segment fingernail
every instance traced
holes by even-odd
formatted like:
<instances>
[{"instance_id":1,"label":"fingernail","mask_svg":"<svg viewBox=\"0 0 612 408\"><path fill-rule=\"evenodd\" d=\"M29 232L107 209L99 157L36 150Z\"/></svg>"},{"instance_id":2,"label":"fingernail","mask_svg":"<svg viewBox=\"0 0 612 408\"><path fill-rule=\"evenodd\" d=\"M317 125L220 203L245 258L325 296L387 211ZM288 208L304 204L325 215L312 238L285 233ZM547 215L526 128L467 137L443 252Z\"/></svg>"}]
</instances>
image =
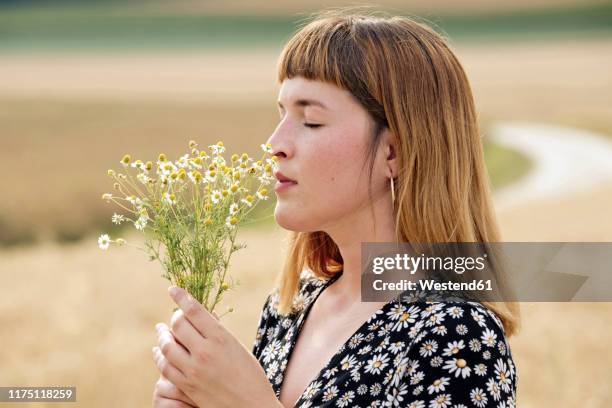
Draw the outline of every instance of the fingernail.
<instances>
[{"instance_id":1,"label":"fingernail","mask_svg":"<svg viewBox=\"0 0 612 408\"><path fill-rule=\"evenodd\" d=\"M168 290L170 295L173 297L178 293L178 287L176 286L170 286Z\"/></svg>"}]
</instances>

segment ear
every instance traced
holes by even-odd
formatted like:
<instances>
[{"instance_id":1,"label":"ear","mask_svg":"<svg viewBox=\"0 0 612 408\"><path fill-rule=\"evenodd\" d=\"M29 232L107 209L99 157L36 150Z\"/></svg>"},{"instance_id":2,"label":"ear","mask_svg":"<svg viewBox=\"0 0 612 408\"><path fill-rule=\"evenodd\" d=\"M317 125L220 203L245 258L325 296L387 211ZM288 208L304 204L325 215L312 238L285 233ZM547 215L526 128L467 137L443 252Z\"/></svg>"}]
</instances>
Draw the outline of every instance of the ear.
<instances>
[{"instance_id":1,"label":"ear","mask_svg":"<svg viewBox=\"0 0 612 408\"><path fill-rule=\"evenodd\" d=\"M384 152L387 165L387 177L391 178L396 178L398 174L398 162L397 155L396 138L394 134L387 128L383 129L382 141L382 145Z\"/></svg>"}]
</instances>

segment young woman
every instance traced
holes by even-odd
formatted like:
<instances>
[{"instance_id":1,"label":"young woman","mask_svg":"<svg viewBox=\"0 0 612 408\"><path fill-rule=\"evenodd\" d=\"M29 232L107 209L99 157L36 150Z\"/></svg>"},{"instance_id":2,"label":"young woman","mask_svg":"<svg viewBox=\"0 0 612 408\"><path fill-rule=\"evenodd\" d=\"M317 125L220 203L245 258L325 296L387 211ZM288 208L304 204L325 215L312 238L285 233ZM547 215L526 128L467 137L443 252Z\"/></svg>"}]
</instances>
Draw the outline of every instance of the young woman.
<instances>
[{"instance_id":1,"label":"young woman","mask_svg":"<svg viewBox=\"0 0 612 408\"><path fill-rule=\"evenodd\" d=\"M500 302L413 303L396 298L388 302L360 302L361 242L499 242L499 235L491 205L480 136L472 93L464 70L444 38L426 25L404 17L385 17L337 12L324 14L301 29L286 45L279 60L279 124L268 141L278 159L276 222L291 233L289 255L276 288L267 296L251 355L221 325L180 291L174 298L185 313L173 318L172 330L162 326L156 362L163 375L157 385L154 399L156 406L351 407L515 407L517 375L507 338L518 330L517 304Z\"/></svg>"}]
</instances>

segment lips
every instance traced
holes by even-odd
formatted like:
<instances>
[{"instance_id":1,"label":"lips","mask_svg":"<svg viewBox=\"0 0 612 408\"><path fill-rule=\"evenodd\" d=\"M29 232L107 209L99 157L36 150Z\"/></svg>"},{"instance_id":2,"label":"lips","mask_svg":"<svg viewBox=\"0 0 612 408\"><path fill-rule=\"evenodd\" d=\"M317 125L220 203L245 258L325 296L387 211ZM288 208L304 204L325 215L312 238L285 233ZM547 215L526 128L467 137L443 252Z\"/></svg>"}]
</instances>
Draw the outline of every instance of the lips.
<instances>
[{"instance_id":1,"label":"lips","mask_svg":"<svg viewBox=\"0 0 612 408\"><path fill-rule=\"evenodd\" d=\"M279 182L290 182L297 183L296 181L287 177L282 173L279 171L274 174L276 178Z\"/></svg>"}]
</instances>

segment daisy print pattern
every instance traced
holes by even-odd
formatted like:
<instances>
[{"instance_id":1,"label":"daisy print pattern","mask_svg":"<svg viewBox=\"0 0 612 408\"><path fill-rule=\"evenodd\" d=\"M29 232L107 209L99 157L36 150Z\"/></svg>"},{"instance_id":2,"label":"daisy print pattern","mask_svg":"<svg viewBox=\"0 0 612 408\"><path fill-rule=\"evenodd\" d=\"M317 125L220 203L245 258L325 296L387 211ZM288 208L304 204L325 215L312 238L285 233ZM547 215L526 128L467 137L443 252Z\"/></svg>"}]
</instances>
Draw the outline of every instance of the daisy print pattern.
<instances>
[{"instance_id":1,"label":"daisy print pattern","mask_svg":"<svg viewBox=\"0 0 612 408\"><path fill-rule=\"evenodd\" d=\"M491 407L516 408L517 372L501 321L494 313L478 302L417 301L397 296L374 313L351 335L307 386L293 407L347 407L476 408ZM280 393L284 373L299 333L311 307L323 290L340 276L341 271L329 279L318 278L306 268L300 276L299 292L296 296L291 315L281 315L277 312L278 290L272 291L267 297L260 317L252 352L264 369L278 398Z\"/></svg>"}]
</instances>

